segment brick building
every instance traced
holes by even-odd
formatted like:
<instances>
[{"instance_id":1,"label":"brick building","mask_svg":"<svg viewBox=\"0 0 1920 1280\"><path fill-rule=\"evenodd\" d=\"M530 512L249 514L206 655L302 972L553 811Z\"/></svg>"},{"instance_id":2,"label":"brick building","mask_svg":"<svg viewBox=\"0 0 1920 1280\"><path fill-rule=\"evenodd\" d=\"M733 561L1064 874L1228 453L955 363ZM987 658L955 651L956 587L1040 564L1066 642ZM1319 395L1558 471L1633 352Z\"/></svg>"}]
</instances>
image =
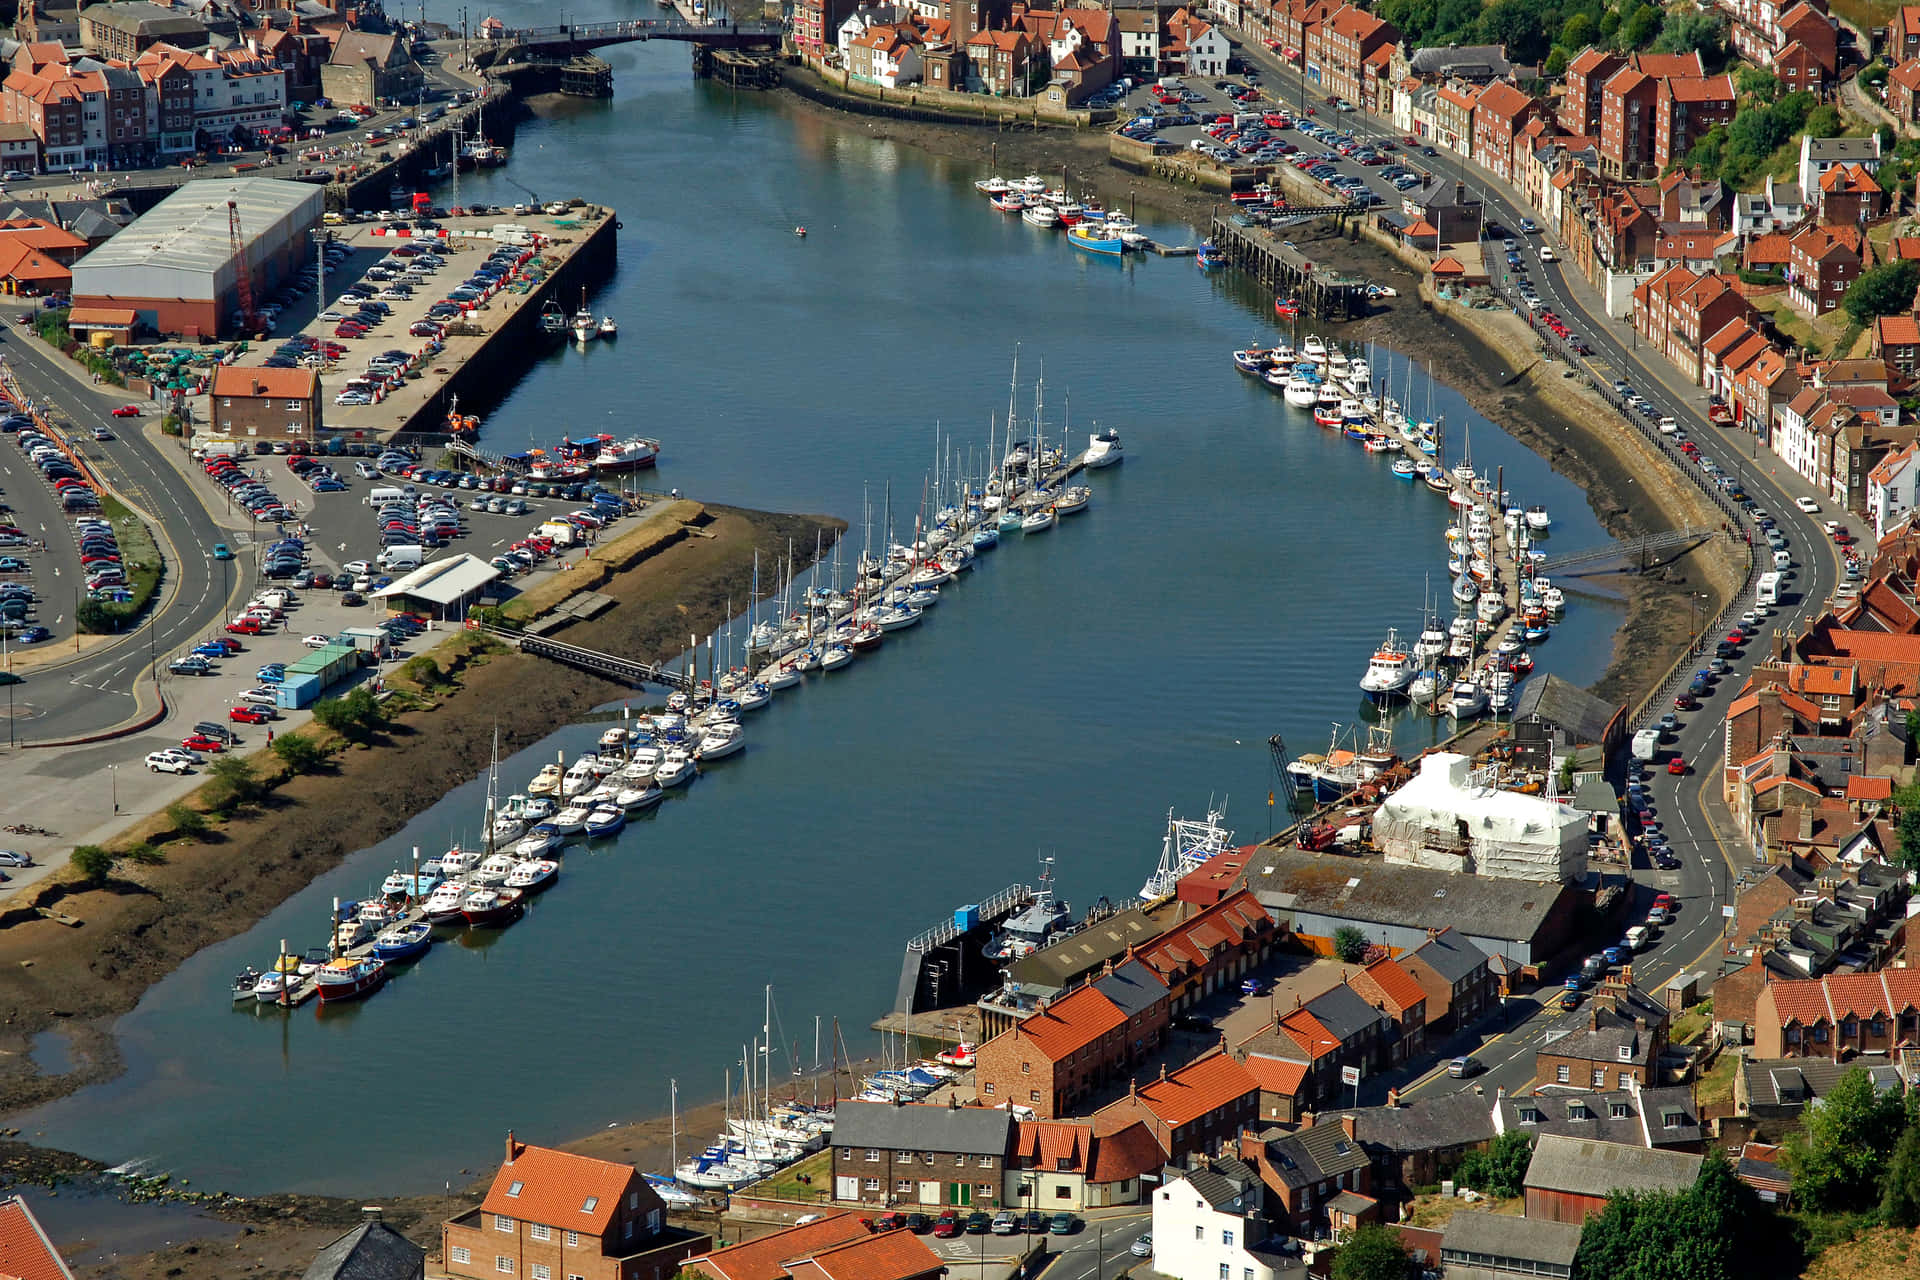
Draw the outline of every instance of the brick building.
<instances>
[{"instance_id":1,"label":"brick building","mask_svg":"<svg viewBox=\"0 0 1920 1280\"><path fill-rule=\"evenodd\" d=\"M1422 945L1399 956L1399 962L1426 995L1425 1025L1435 1033L1469 1028L1490 1010L1499 994L1499 982L1490 969L1487 955L1461 934L1450 927L1434 933Z\"/></svg>"},{"instance_id":2,"label":"brick building","mask_svg":"<svg viewBox=\"0 0 1920 1280\"><path fill-rule=\"evenodd\" d=\"M1525 1179L1525 1218L1578 1225L1603 1209L1611 1192L1680 1192L1692 1187L1704 1158L1700 1155L1546 1133L1537 1141Z\"/></svg>"},{"instance_id":3,"label":"brick building","mask_svg":"<svg viewBox=\"0 0 1920 1280\"><path fill-rule=\"evenodd\" d=\"M1347 979L1347 985L1373 1006L1396 1021L1398 1033L1391 1042L1388 1061L1397 1067L1424 1054L1426 1050L1426 992L1405 967L1392 958L1382 958Z\"/></svg>"},{"instance_id":4,"label":"brick building","mask_svg":"<svg viewBox=\"0 0 1920 1280\"><path fill-rule=\"evenodd\" d=\"M1126 1076L1164 1041L1170 1009L1167 986L1147 966L1133 959L1054 1000L1043 1001L1031 1015L981 1045L976 1056L975 1085L981 1102L992 1107L1010 1103L1033 1109L1038 1119L1063 1116L1100 1088Z\"/></svg>"},{"instance_id":5,"label":"brick building","mask_svg":"<svg viewBox=\"0 0 1920 1280\"><path fill-rule=\"evenodd\" d=\"M1570 60L1566 68L1560 114L1561 127L1570 135L1597 136L1600 130L1603 86L1626 63L1622 56L1590 46Z\"/></svg>"},{"instance_id":6,"label":"brick building","mask_svg":"<svg viewBox=\"0 0 1920 1280\"><path fill-rule=\"evenodd\" d=\"M1160 936L1136 948L1133 955L1156 974L1169 991L1169 1008L1176 1012L1231 984L1267 959L1279 935L1271 913L1249 892L1242 889L1163 931Z\"/></svg>"},{"instance_id":7,"label":"brick building","mask_svg":"<svg viewBox=\"0 0 1920 1280\"><path fill-rule=\"evenodd\" d=\"M1177 1161L1194 1152L1212 1154L1236 1139L1241 1128L1257 1120L1260 1086L1238 1059L1218 1050L1168 1074L1163 1067L1160 1078L1145 1085L1134 1085L1128 1094L1094 1114L1096 1134L1115 1134L1135 1124L1144 1124L1171 1160Z\"/></svg>"},{"instance_id":8,"label":"brick building","mask_svg":"<svg viewBox=\"0 0 1920 1280\"><path fill-rule=\"evenodd\" d=\"M442 1230L442 1262L448 1276L481 1280L507 1276L539 1280L669 1280L685 1260L710 1246L710 1236L668 1227L664 1202L634 1167L516 1142L510 1130L506 1140L506 1157L481 1205L445 1221Z\"/></svg>"},{"instance_id":9,"label":"brick building","mask_svg":"<svg viewBox=\"0 0 1920 1280\"><path fill-rule=\"evenodd\" d=\"M1884 1053L1895 1046L1920 1042L1920 969L1891 969L1876 973L1832 974L1815 980L1776 982L1762 988L1756 1000L1754 1018L1754 1055L1761 1058L1819 1057L1842 1062L1864 1052Z\"/></svg>"},{"instance_id":10,"label":"brick building","mask_svg":"<svg viewBox=\"0 0 1920 1280\"><path fill-rule=\"evenodd\" d=\"M271 368L222 365L216 368L210 388L210 406L203 418L214 434L238 439L249 438L315 441L322 427L321 388L317 371L310 368Z\"/></svg>"},{"instance_id":11,"label":"brick building","mask_svg":"<svg viewBox=\"0 0 1920 1280\"><path fill-rule=\"evenodd\" d=\"M1737 97L1731 75L1714 76L1678 76L1661 79L1658 83L1654 121L1653 164L1663 171L1671 164L1684 159L1695 142L1716 126L1730 124L1737 109Z\"/></svg>"},{"instance_id":12,"label":"brick building","mask_svg":"<svg viewBox=\"0 0 1920 1280\"><path fill-rule=\"evenodd\" d=\"M1656 998L1633 986L1628 978L1609 977L1590 998L1584 1027L1543 1045L1536 1053L1535 1087L1599 1091L1657 1085L1656 1066L1667 1045L1668 1010Z\"/></svg>"},{"instance_id":13,"label":"brick building","mask_svg":"<svg viewBox=\"0 0 1920 1280\"><path fill-rule=\"evenodd\" d=\"M996 1210L1002 1206L1004 1174L1014 1132L1012 1112L1001 1108L843 1101L837 1106L832 1140L834 1200L877 1206L936 1206Z\"/></svg>"},{"instance_id":14,"label":"brick building","mask_svg":"<svg viewBox=\"0 0 1920 1280\"><path fill-rule=\"evenodd\" d=\"M1498 82L1487 86L1480 96L1473 115L1473 157L1503 180L1510 180L1514 175L1515 142L1520 130L1542 110L1539 103L1510 84Z\"/></svg>"},{"instance_id":15,"label":"brick building","mask_svg":"<svg viewBox=\"0 0 1920 1280\"><path fill-rule=\"evenodd\" d=\"M856 1214L842 1212L819 1215L816 1220L766 1234L733 1246L687 1259L687 1271L710 1280L940 1280L947 1268L919 1237L904 1231L876 1232Z\"/></svg>"}]
</instances>

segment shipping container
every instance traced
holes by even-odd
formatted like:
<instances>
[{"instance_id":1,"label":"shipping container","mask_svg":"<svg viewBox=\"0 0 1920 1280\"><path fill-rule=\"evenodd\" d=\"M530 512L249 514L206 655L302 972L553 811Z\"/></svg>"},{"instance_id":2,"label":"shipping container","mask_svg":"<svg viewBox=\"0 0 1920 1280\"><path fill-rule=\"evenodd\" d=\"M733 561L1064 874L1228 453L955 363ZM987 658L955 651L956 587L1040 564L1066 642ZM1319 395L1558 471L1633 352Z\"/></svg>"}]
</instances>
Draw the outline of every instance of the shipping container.
<instances>
[{"instance_id":1,"label":"shipping container","mask_svg":"<svg viewBox=\"0 0 1920 1280\"><path fill-rule=\"evenodd\" d=\"M289 674L275 690L275 705L282 709L303 709L312 705L324 692L322 677L316 674L293 675Z\"/></svg>"}]
</instances>

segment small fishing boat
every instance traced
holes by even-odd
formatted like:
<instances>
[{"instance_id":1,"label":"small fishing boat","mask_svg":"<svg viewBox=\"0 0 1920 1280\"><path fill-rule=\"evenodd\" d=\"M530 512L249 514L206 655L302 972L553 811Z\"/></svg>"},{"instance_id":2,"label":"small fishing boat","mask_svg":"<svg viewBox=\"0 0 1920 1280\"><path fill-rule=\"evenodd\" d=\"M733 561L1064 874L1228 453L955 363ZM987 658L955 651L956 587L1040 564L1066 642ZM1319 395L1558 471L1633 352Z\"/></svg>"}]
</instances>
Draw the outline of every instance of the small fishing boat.
<instances>
[{"instance_id":1,"label":"small fishing boat","mask_svg":"<svg viewBox=\"0 0 1920 1280\"><path fill-rule=\"evenodd\" d=\"M617 337L618 327L616 320L610 315L603 315L600 319L598 325L599 336L603 339L611 339Z\"/></svg>"},{"instance_id":2,"label":"small fishing boat","mask_svg":"<svg viewBox=\"0 0 1920 1280\"><path fill-rule=\"evenodd\" d=\"M1317 400L1318 388L1314 382L1302 377L1295 376L1288 379L1284 386L1283 397L1288 404L1297 407L1312 408Z\"/></svg>"},{"instance_id":3,"label":"small fishing boat","mask_svg":"<svg viewBox=\"0 0 1920 1280\"><path fill-rule=\"evenodd\" d=\"M1464 679L1455 682L1447 697L1444 709L1449 716L1456 720L1469 720L1484 714L1487 709L1488 701L1485 690L1474 680Z\"/></svg>"},{"instance_id":4,"label":"small fishing boat","mask_svg":"<svg viewBox=\"0 0 1920 1280\"><path fill-rule=\"evenodd\" d=\"M993 197L1003 195L1010 189L1008 183L997 175L988 178L977 180L974 185L977 192L987 197Z\"/></svg>"},{"instance_id":5,"label":"small fishing boat","mask_svg":"<svg viewBox=\"0 0 1920 1280\"><path fill-rule=\"evenodd\" d=\"M425 917L430 924L441 924L454 923L463 920L462 905L467 895L472 891L471 887L456 881L445 881L437 888L424 905Z\"/></svg>"},{"instance_id":6,"label":"small fishing boat","mask_svg":"<svg viewBox=\"0 0 1920 1280\"><path fill-rule=\"evenodd\" d=\"M258 970L248 967L236 974L232 981L231 988L233 1002L238 1003L253 999L255 995L255 989L262 975Z\"/></svg>"},{"instance_id":7,"label":"small fishing boat","mask_svg":"<svg viewBox=\"0 0 1920 1280\"><path fill-rule=\"evenodd\" d=\"M1067 228L1067 238L1074 247L1099 255L1117 258L1123 255L1127 247L1120 231L1105 224L1083 220Z\"/></svg>"},{"instance_id":8,"label":"small fishing boat","mask_svg":"<svg viewBox=\"0 0 1920 1280\"><path fill-rule=\"evenodd\" d=\"M1394 460L1391 467L1392 473L1395 477L1410 482L1415 479L1417 472L1416 464L1403 454Z\"/></svg>"},{"instance_id":9,"label":"small fishing boat","mask_svg":"<svg viewBox=\"0 0 1920 1280\"><path fill-rule=\"evenodd\" d=\"M1082 458L1086 469L1099 469L1114 465L1124 460L1124 454L1118 433L1115 429L1109 428L1089 436L1089 445Z\"/></svg>"},{"instance_id":10,"label":"small fishing boat","mask_svg":"<svg viewBox=\"0 0 1920 1280\"><path fill-rule=\"evenodd\" d=\"M501 887L479 889L468 895L462 905L462 915L468 925L479 927L497 927L512 923L524 913L525 907L522 893L516 889Z\"/></svg>"},{"instance_id":11,"label":"small fishing boat","mask_svg":"<svg viewBox=\"0 0 1920 1280\"><path fill-rule=\"evenodd\" d=\"M991 199L992 207L998 211L1009 214L1020 213L1027 207L1028 201L1024 195L1015 191L1009 191Z\"/></svg>"},{"instance_id":12,"label":"small fishing boat","mask_svg":"<svg viewBox=\"0 0 1920 1280\"><path fill-rule=\"evenodd\" d=\"M1037 196L1045 193L1047 188L1045 179L1037 175L1030 174L1018 179L1007 181L1008 189L1026 195L1032 195Z\"/></svg>"},{"instance_id":13,"label":"small fishing boat","mask_svg":"<svg viewBox=\"0 0 1920 1280\"><path fill-rule=\"evenodd\" d=\"M1054 527L1055 515L1052 505L1035 508L1020 519L1020 528L1022 534L1032 534L1044 532Z\"/></svg>"},{"instance_id":14,"label":"small fishing boat","mask_svg":"<svg viewBox=\"0 0 1920 1280\"><path fill-rule=\"evenodd\" d=\"M796 225L794 229L793 234L798 238L805 238L808 233L805 225Z\"/></svg>"},{"instance_id":15,"label":"small fishing boat","mask_svg":"<svg viewBox=\"0 0 1920 1280\"><path fill-rule=\"evenodd\" d=\"M1204 242L1199 246L1196 256L1197 265L1204 271L1211 271L1225 264L1225 256L1222 250L1210 242Z\"/></svg>"},{"instance_id":16,"label":"small fishing boat","mask_svg":"<svg viewBox=\"0 0 1920 1280\"><path fill-rule=\"evenodd\" d=\"M415 921L388 929L376 937L373 944L374 955L389 963L411 960L425 953L432 944L431 925L425 921Z\"/></svg>"},{"instance_id":17,"label":"small fishing boat","mask_svg":"<svg viewBox=\"0 0 1920 1280\"><path fill-rule=\"evenodd\" d=\"M387 963L377 956L371 955L358 959L338 958L314 974L314 981L322 1004L343 1002L366 997L383 985L388 976Z\"/></svg>"},{"instance_id":18,"label":"small fishing boat","mask_svg":"<svg viewBox=\"0 0 1920 1280\"><path fill-rule=\"evenodd\" d=\"M684 748L674 748L665 753L655 774L654 782L664 790L680 786L690 781L696 772L695 762L691 754Z\"/></svg>"},{"instance_id":19,"label":"small fishing boat","mask_svg":"<svg viewBox=\"0 0 1920 1280\"><path fill-rule=\"evenodd\" d=\"M1052 205L1041 203L1029 203L1021 212L1022 220L1031 225L1045 229L1052 229L1058 227L1061 221L1059 213Z\"/></svg>"}]
</instances>

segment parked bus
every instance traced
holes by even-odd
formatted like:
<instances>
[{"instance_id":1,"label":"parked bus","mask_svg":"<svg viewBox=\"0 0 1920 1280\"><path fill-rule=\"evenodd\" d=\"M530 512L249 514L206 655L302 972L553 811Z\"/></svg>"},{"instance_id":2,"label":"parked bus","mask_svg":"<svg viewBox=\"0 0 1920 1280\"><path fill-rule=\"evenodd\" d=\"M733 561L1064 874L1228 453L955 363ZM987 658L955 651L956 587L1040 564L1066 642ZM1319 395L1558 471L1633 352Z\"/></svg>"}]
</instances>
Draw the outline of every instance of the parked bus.
<instances>
[{"instance_id":1,"label":"parked bus","mask_svg":"<svg viewBox=\"0 0 1920 1280\"><path fill-rule=\"evenodd\" d=\"M1779 591L1782 575L1775 571L1764 572L1759 578L1756 589L1756 603L1763 605L1776 605L1779 600Z\"/></svg>"}]
</instances>

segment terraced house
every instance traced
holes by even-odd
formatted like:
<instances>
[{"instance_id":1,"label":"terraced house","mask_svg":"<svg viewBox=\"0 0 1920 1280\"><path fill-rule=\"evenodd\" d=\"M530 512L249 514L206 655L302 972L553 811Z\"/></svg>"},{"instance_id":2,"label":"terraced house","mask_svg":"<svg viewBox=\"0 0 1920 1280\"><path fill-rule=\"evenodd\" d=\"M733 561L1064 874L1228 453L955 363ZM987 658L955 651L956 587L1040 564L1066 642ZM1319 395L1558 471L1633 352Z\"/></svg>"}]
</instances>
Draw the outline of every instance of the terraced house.
<instances>
[{"instance_id":1,"label":"terraced house","mask_svg":"<svg viewBox=\"0 0 1920 1280\"><path fill-rule=\"evenodd\" d=\"M1391 49L1401 36L1393 24L1350 4L1343 6L1306 33L1308 66L1319 66L1321 87L1328 93L1357 103L1369 96L1363 92L1367 60L1378 52Z\"/></svg>"},{"instance_id":2,"label":"terraced house","mask_svg":"<svg viewBox=\"0 0 1920 1280\"><path fill-rule=\"evenodd\" d=\"M1101 1088L1124 1078L1164 1040L1169 1014L1168 988L1148 967L1134 959L1055 1000L1043 1001L1033 1013L979 1047L974 1078L980 1101L987 1106L1016 1105L1032 1109L1038 1119L1062 1118Z\"/></svg>"},{"instance_id":3,"label":"terraced house","mask_svg":"<svg viewBox=\"0 0 1920 1280\"><path fill-rule=\"evenodd\" d=\"M1754 1019L1754 1056L1763 1059L1818 1057L1842 1063L1864 1054L1885 1054L1896 1046L1920 1043L1920 970L1905 968L1872 973L1834 974L1808 981L1775 982L1763 988L1756 1000Z\"/></svg>"}]
</instances>

